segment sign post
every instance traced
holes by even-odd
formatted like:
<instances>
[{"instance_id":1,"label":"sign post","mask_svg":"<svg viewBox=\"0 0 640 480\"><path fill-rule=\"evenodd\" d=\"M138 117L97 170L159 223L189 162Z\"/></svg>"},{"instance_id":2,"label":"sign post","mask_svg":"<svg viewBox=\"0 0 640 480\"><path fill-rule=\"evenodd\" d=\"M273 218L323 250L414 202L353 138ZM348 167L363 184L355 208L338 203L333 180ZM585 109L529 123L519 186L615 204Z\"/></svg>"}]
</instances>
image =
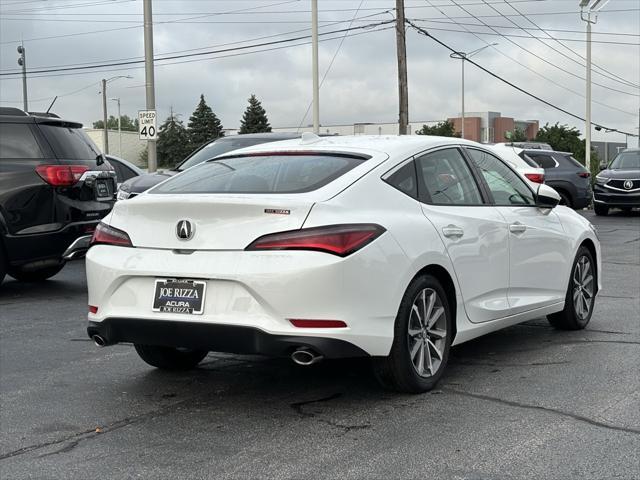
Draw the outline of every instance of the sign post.
<instances>
[{"instance_id":1,"label":"sign post","mask_svg":"<svg viewBox=\"0 0 640 480\"><path fill-rule=\"evenodd\" d=\"M155 141L157 138L156 110L143 110L138 112L139 134L139 140L151 140Z\"/></svg>"}]
</instances>

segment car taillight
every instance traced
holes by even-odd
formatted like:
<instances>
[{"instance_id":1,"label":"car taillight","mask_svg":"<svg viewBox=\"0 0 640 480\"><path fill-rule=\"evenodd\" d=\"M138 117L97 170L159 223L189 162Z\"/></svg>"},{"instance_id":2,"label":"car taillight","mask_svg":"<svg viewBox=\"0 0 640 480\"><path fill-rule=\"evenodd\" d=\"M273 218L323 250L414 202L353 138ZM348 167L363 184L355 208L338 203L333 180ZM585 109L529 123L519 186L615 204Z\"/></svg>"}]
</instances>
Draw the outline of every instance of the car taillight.
<instances>
[{"instance_id":1,"label":"car taillight","mask_svg":"<svg viewBox=\"0 0 640 480\"><path fill-rule=\"evenodd\" d=\"M98 310L98 308L97 306L89 305L88 307L89 313L93 314L97 314Z\"/></svg>"},{"instance_id":2,"label":"car taillight","mask_svg":"<svg viewBox=\"0 0 640 480\"><path fill-rule=\"evenodd\" d=\"M35 168L37 173L44 181L53 186L72 186L77 183L85 172L89 170L87 166L79 165L39 165Z\"/></svg>"},{"instance_id":3,"label":"car taillight","mask_svg":"<svg viewBox=\"0 0 640 480\"><path fill-rule=\"evenodd\" d=\"M114 245L118 246L133 247L132 243L127 233L101 222L97 226L93 234L90 245L91 246L98 244Z\"/></svg>"},{"instance_id":4,"label":"car taillight","mask_svg":"<svg viewBox=\"0 0 640 480\"><path fill-rule=\"evenodd\" d=\"M541 184L544 183L544 178L545 178L544 174L532 173L524 173L525 177L532 182Z\"/></svg>"},{"instance_id":5,"label":"car taillight","mask_svg":"<svg viewBox=\"0 0 640 480\"><path fill-rule=\"evenodd\" d=\"M346 224L310 228L265 235L257 239L248 246L245 250L309 250L325 252L343 257L348 256L371 242L387 230L377 224Z\"/></svg>"},{"instance_id":6,"label":"car taillight","mask_svg":"<svg viewBox=\"0 0 640 480\"><path fill-rule=\"evenodd\" d=\"M588 178L590 177L590 173L588 172L578 172L578 176L582 178Z\"/></svg>"}]
</instances>

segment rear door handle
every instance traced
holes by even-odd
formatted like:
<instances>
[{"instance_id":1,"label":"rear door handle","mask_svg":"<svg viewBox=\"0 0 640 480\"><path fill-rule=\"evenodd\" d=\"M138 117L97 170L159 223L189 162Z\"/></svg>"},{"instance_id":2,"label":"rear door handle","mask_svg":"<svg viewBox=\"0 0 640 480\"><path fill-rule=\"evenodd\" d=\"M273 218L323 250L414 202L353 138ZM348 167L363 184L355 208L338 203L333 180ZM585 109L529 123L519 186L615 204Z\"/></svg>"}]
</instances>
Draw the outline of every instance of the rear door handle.
<instances>
[{"instance_id":1,"label":"rear door handle","mask_svg":"<svg viewBox=\"0 0 640 480\"><path fill-rule=\"evenodd\" d=\"M522 233L526 231L527 227L526 225L520 223L520 222L516 222L510 225L509 226L509 231L513 233Z\"/></svg>"},{"instance_id":2,"label":"rear door handle","mask_svg":"<svg viewBox=\"0 0 640 480\"><path fill-rule=\"evenodd\" d=\"M443 235L446 237L462 237L464 234L464 230L461 228L457 226L453 225L449 225L447 226L442 228Z\"/></svg>"}]
</instances>

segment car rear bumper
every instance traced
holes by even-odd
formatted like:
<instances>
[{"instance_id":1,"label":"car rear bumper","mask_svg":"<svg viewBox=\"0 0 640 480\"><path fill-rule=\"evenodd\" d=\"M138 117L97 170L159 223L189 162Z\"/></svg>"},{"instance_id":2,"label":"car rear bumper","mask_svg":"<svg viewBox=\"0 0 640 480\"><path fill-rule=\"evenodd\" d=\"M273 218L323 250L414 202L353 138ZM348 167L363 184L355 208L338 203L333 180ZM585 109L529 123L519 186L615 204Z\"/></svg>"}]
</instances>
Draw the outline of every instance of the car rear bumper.
<instances>
[{"instance_id":1,"label":"car rear bumper","mask_svg":"<svg viewBox=\"0 0 640 480\"><path fill-rule=\"evenodd\" d=\"M4 238L9 260L11 266L18 267L35 262L41 262L48 259L59 261L63 261L63 256L66 250L81 237L86 236L93 231L99 222L95 221L70 224L61 229L47 232L18 235L8 235Z\"/></svg>"},{"instance_id":2,"label":"car rear bumper","mask_svg":"<svg viewBox=\"0 0 640 480\"><path fill-rule=\"evenodd\" d=\"M99 322L90 322L87 331L90 338L97 334L104 339L106 346L122 342L153 345L179 347L210 351L241 354L255 354L273 356L288 356L299 347L312 350L326 358L343 358L369 356L364 350L344 340L311 336L273 335L253 327L248 327L191 322L114 318L109 318Z\"/></svg>"}]
</instances>

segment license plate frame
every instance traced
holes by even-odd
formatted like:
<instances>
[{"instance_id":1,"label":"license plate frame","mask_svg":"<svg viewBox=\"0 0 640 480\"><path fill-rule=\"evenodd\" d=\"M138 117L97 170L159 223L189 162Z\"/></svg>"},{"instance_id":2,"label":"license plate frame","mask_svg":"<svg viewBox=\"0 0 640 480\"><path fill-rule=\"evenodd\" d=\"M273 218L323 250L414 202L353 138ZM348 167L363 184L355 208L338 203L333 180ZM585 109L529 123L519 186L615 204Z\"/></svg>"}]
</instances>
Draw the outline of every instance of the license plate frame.
<instances>
[{"instance_id":1,"label":"license plate frame","mask_svg":"<svg viewBox=\"0 0 640 480\"><path fill-rule=\"evenodd\" d=\"M162 313L171 313L195 315L202 315L204 311L205 298L206 294L206 282L201 280L174 278L157 278L154 284L154 291L152 301L152 311Z\"/></svg>"}]
</instances>

